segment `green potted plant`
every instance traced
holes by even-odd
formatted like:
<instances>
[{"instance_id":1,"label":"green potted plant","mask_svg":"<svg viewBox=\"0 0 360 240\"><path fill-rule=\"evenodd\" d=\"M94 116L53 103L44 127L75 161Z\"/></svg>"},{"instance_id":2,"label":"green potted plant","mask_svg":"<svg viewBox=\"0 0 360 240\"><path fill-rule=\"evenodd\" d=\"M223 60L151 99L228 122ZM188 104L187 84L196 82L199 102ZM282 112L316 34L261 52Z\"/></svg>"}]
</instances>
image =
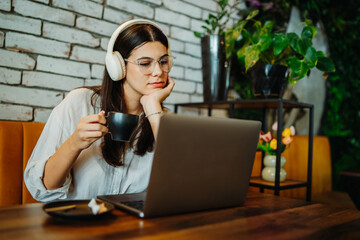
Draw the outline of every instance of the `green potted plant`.
<instances>
[{"instance_id":1,"label":"green potted plant","mask_svg":"<svg viewBox=\"0 0 360 240\"><path fill-rule=\"evenodd\" d=\"M288 33L281 31L277 32L273 31L274 21L266 21L263 25L261 21L253 20L253 24L244 27L241 32L235 34L229 35L229 41L236 41L239 47L233 50L236 54L239 61L245 68L246 73L249 70L253 82L254 96L263 96L267 97L272 96L280 97L282 89L286 82L293 84L310 74L311 69L316 68L326 73L336 71L332 60L321 51L316 50L312 45L312 40L316 33L317 29L307 18L302 24L304 27L300 36L294 32Z\"/></svg>"}]
</instances>

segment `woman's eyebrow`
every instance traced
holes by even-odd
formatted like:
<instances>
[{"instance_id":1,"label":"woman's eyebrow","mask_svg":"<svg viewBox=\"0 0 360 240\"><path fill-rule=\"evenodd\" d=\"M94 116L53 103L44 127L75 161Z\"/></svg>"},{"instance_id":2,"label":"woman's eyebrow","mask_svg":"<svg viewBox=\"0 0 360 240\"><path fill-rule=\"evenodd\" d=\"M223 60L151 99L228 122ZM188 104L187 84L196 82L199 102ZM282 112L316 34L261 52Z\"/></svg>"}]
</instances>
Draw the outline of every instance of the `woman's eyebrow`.
<instances>
[{"instance_id":1,"label":"woman's eyebrow","mask_svg":"<svg viewBox=\"0 0 360 240\"><path fill-rule=\"evenodd\" d=\"M151 59L151 60L154 58L144 56L137 59L138 60L147 59ZM169 56L169 54L167 53L163 55L158 59L161 59L162 57Z\"/></svg>"}]
</instances>

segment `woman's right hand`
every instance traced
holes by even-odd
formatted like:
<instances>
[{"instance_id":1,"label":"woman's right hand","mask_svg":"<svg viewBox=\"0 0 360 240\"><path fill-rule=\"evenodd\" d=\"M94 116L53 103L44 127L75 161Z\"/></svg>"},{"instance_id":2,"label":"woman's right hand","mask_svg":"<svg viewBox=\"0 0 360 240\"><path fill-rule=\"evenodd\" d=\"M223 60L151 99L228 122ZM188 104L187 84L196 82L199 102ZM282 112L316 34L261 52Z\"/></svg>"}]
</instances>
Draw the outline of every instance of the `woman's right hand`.
<instances>
[{"instance_id":1,"label":"woman's right hand","mask_svg":"<svg viewBox=\"0 0 360 240\"><path fill-rule=\"evenodd\" d=\"M74 132L71 136L70 138L71 140L71 144L79 150L82 150L87 148L94 142L103 136L108 133L108 128L104 125L106 125L106 121L105 114L103 111L98 114L91 115L87 116L81 118Z\"/></svg>"}]
</instances>

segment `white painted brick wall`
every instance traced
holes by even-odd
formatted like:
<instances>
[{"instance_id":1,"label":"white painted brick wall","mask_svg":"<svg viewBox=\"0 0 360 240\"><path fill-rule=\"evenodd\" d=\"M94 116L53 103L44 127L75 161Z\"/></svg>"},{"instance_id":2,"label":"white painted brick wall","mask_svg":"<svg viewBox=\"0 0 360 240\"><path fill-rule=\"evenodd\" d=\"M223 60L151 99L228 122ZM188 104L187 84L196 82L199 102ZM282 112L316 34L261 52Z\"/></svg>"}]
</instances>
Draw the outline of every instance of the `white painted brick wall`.
<instances>
[{"instance_id":1,"label":"white painted brick wall","mask_svg":"<svg viewBox=\"0 0 360 240\"><path fill-rule=\"evenodd\" d=\"M190 98L190 102L203 102L203 96L201 95L191 95Z\"/></svg>"},{"instance_id":2,"label":"white painted brick wall","mask_svg":"<svg viewBox=\"0 0 360 240\"><path fill-rule=\"evenodd\" d=\"M86 30L90 32L96 33L102 35L108 36L110 37L115 29L119 26L118 25L104 21L88 17L82 16L84 17L78 17L76 21L76 27L80 29Z\"/></svg>"},{"instance_id":3,"label":"white painted brick wall","mask_svg":"<svg viewBox=\"0 0 360 240\"><path fill-rule=\"evenodd\" d=\"M200 69L198 70L187 68L185 70L185 79L187 80L199 82L202 82L202 70Z\"/></svg>"},{"instance_id":4,"label":"white painted brick wall","mask_svg":"<svg viewBox=\"0 0 360 240\"><path fill-rule=\"evenodd\" d=\"M81 77L90 77L90 65L86 63L82 63L74 61L65 60L54 58L42 56L38 56L37 61L37 65L36 69L38 70L66 75Z\"/></svg>"},{"instance_id":5,"label":"white painted brick wall","mask_svg":"<svg viewBox=\"0 0 360 240\"><path fill-rule=\"evenodd\" d=\"M202 95L203 93L203 84L199 84L199 82L196 87L196 93Z\"/></svg>"},{"instance_id":6,"label":"white painted brick wall","mask_svg":"<svg viewBox=\"0 0 360 240\"><path fill-rule=\"evenodd\" d=\"M35 65L35 60L26 54L16 52L2 49L0 49L0 66L4 66L14 68L26 69L30 70L34 69Z\"/></svg>"},{"instance_id":7,"label":"white painted brick wall","mask_svg":"<svg viewBox=\"0 0 360 240\"><path fill-rule=\"evenodd\" d=\"M200 39L196 37L195 36L193 32L193 31L188 30L181 28L176 27L172 27L171 30L170 36L173 38L186 42L191 42L196 44L200 44Z\"/></svg>"},{"instance_id":8,"label":"white painted brick wall","mask_svg":"<svg viewBox=\"0 0 360 240\"><path fill-rule=\"evenodd\" d=\"M104 65L93 64L91 67L91 77L94 78L102 79L104 75L104 71L105 69Z\"/></svg>"},{"instance_id":9,"label":"white painted brick wall","mask_svg":"<svg viewBox=\"0 0 360 240\"><path fill-rule=\"evenodd\" d=\"M0 119L7 120L14 120L46 122L52 108L58 104L68 92L77 87L100 85L103 77L104 69L104 59L109 38L113 32L123 21L134 18L145 18L155 21L169 38L171 49L176 58L170 75L174 78L176 84L173 92L165 102L166 106L173 110L173 103L201 101L203 88L202 81L200 40L194 36L193 31L202 31L203 19L207 17L208 13L216 10L216 4L215 0L117 0L31 0L0 0Z\"/></svg>"},{"instance_id":10,"label":"white painted brick wall","mask_svg":"<svg viewBox=\"0 0 360 240\"><path fill-rule=\"evenodd\" d=\"M77 61L94 63L105 64L105 58L106 52L102 50L99 50L88 48L77 46L75 46L72 51L72 53L70 59L77 60Z\"/></svg>"},{"instance_id":11,"label":"white painted brick wall","mask_svg":"<svg viewBox=\"0 0 360 240\"><path fill-rule=\"evenodd\" d=\"M105 7L104 12L104 19L115 23L120 24L125 21L129 19L131 19L132 15L127 13L123 13L119 14L119 11L108 7Z\"/></svg>"},{"instance_id":12,"label":"white painted brick wall","mask_svg":"<svg viewBox=\"0 0 360 240\"><path fill-rule=\"evenodd\" d=\"M170 74L171 77L179 79L183 79L184 77L184 67L182 67L174 65L171 70L169 74Z\"/></svg>"},{"instance_id":13,"label":"white painted brick wall","mask_svg":"<svg viewBox=\"0 0 360 240\"><path fill-rule=\"evenodd\" d=\"M63 98L63 94L59 92L46 90L29 88L14 86L1 86L0 91L0 101L11 103L21 104L33 106L50 107L55 107Z\"/></svg>"},{"instance_id":14,"label":"white painted brick wall","mask_svg":"<svg viewBox=\"0 0 360 240\"><path fill-rule=\"evenodd\" d=\"M57 7L69 10L75 12L94 17L99 18L101 18L102 14L103 6L100 4L85 0L75 0L77 1L71 0L53 0L52 2L55 7Z\"/></svg>"},{"instance_id":15,"label":"white painted brick wall","mask_svg":"<svg viewBox=\"0 0 360 240\"><path fill-rule=\"evenodd\" d=\"M94 86L101 85L102 83L102 79L85 79L85 86Z\"/></svg>"},{"instance_id":16,"label":"white painted brick wall","mask_svg":"<svg viewBox=\"0 0 360 240\"><path fill-rule=\"evenodd\" d=\"M170 47L171 51L182 52L186 51L185 50L185 46L184 42L180 41L170 38L168 38L170 45Z\"/></svg>"},{"instance_id":17,"label":"white painted brick wall","mask_svg":"<svg viewBox=\"0 0 360 240\"><path fill-rule=\"evenodd\" d=\"M107 50L108 44L110 38L103 37L105 38L101 38L100 43L101 50L102 49Z\"/></svg>"},{"instance_id":18,"label":"white painted brick wall","mask_svg":"<svg viewBox=\"0 0 360 240\"><path fill-rule=\"evenodd\" d=\"M20 84L21 82L21 71L18 71L10 69L0 67L0 83L13 84Z\"/></svg>"},{"instance_id":19,"label":"white painted brick wall","mask_svg":"<svg viewBox=\"0 0 360 240\"><path fill-rule=\"evenodd\" d=\"M201 8L191 5L182 1L176 0L163 0L164 6L168 9L172 11L184 14L194 18L201 18L202 14L202 12Z\"/></svg>"},{"instance_id":20,"label":"white painted brick wall","mask_svg":"<svg viewBox=\"0 0 360 240\"><path fill-rule=\"evenodd\" d=\"M215 1L211 0L196 0L198 1L192 0L184 0L182 1L187 2L194 5L207 10L211 11L215 11L217 9L217 5Z\"/></svg>"},{"instance_id":21,"label":"white painted brick wall","mask_svg":"<svg viewBox=\"0 0 360 240\"><path fill-rule=\"evenodd\" d=\"M196 84L193 82L180 80L176 80L176 83L174 89L175 91L180 92L188 93L190 94L195 93L196 89Z\"/></svg>"},{"instance_id":22,"label":"white painted brick wall","mask_svg":"<svg viewBox=\"0 0 360 240\"><path fill-rule=\"evenodd\" d=\"M51 113L51 110L49 109L40 108L36 108L34 111L34 122L41 122L45 123L49 117Z\"/></svg>"},{"instance_id":23,"label":"white painted brick wall","mask_svg":"<svg viewBox=\"0 0 360 240\"><path fill-rule=\"evenodd\" d=\"M162 4L162 0L145 0L143 1L151 3L158 6L160 6Z\"/></svg>"},{"instance_id":24,"label":"white painted brick wall","mask_svg":"<svg viewBox=\"0 0 360 240\"><path fill-rule=\"evenodd\" d=\"M164 102L164 103L169 104L182 103L186 102L190 102L190 95L188 94L180 93L173 91L169 96Z\"/></svg>"},{"instance_id":25,"label":"white painted brick wall","mask_svg":"<svg viewBox=\"0 0 360 240\"><path fill-rule=\"evenodd\" d=\"M49 0L32 0L34 1L47 4L49 3Z\"/></svg>"},{"instance_id":26,"label":"white painted brick wall","mask_svg":"<svg viewBox=\"0 0 360 240\"><path fill-rule=\"evenodd\" d=\"M0 47L3 47L4 45L4 36L5 38L4 32L0 32Z\"/></svg>"},{"instance_id":27,"label":"white painted brick wall","mask_svg":"<svg viewBox=\"0 0 360 240\"><path fill-rule=\"evenodd\" d=\"M184 66L197 69L200 69L202 66L201 58L192 57L192 56L185 54L177 53L176 56L176 61L177 63L181 63Z\"/></svg>"},{"instance_id":28,"label":"white painted brick wall","mask_svg":"<svg viewBox=\"0 0 360 240\"><path fill-rule=\"evenodd\" d=\"M185 43L185 53L190 55L195 56L200 58L201 56L201 46L200 46L196 44L189 43Z\"/></svg>"},{"instance_id":29,"label":"white painted brick wall","mask_svg":"<svg viewBox=\"0 0 360 240\"><path fill-rule=\"evenodd\" d=\"M112 0L108 0L107 3L108 5L118 9L121 10L125 11L131 14L137 15L139 17L151 19L153 19L154 13L154 9L149 6L145 5L135 1L126 1Z\"/></svg>"},{"instance_id":30,"label":"white painted brick wall","mask_svg":"<svg viewBox=\"0 0 360 240\"><path fill-rule=\"evenodd\" d=\"M53 56L60 57L68 57L70 52L70 44L46 39L39 37L23 34L22 33L8 32L6 35L6 42L5 47L12 50L28 52L32 53L36 53Z\"/></svg>"},{"instance_id":31,"label":"white painted brick wall","mask_svg":"<svg viewBox=\"0 0 360 240\"><path fill-rule=\"evenodd\" d=\"M65 42L79 44L94 47L96 47L100 45L100 39L95 37L91 34L88 32L56 24L50 23L45 22L43 25L43 36L48 38L57 40Z\"/></svg>"},{"instance_id":32,"label":"white painted brick wall","mask_svg":"<svg viewBox=\"0 0 360 240\"><path fill-rule=\"evenodd\" d=\"M11 0L1 0L0 3L0 9L6 11L10 11L11 9Z\"/></svg>"},{"instance_id":33,"label":"white painted brick wall","mask_svg":"<svg viewBox=\"0 0 360 240\"><path fill-rule=\"evenodd\" d=\"M24 121L28 121L32 120L33 115L32 117L33 110L31 107L21 106L19 105L3 104L0 103L0 120L5 120Z\"/></svg>"},{"instance_id":34,"label":"white painted brick wall","mask_svg":"<svg viewBox=\"0 0 360 240\"><path fill-rule=\"evenodd\" d=\"M203 32L204 29L201 27L206 24L204 22L203 20L192 19L190 25L190 27L191 31L202 32Z\"/></svg>"},{"instance_id":35,"label":"white painted brick wall","mask_svg":"<svg viewBox=\"0 0 360 240\"><path fill-rule=\"evenodd\" d=\"M40 35L41 31L41 21L39 20L18 16L11 14L4 14L0 12L0 16L1 28L6 29L12 30L29 33L33 34Z\"/></svg>"},{"instance_id":36,"label":"white painted brick wall","mask_svg":"<svg viewBox=\"0 0 360 240\"><path fill-rule=\"evenodd\" d=\"M155 8L155 20L164 23L171 24L182 27L187 28L191 27L190 26L190 18L187 16L181 14L175 13L171 11L164 9L157 8L156 10Z\"/></svg>"},{"instance_id":37,"label":"white painted brick wall","mask_svg":"<svg viewBox=\"0 0 360 240\"><path fill-rule=\"evenodd\" d=\"M59 90L69 91L73 89L84 85L84 80L80 78L77 78L58 75L40 72L32 71L23 71L22 83L24 86L35 87L47 88Z\"/></svg>"},{"instance_id":38,"label":"white painted brick wall","mask_svg":"<svg viewBox=\"0 0 360 240\"><path fill-rule=\"evenodd\" d=\"M13 0L14 11L24 16L28 16L42 19L50 21L64 24L72 26L74 25L75 18L75 14L71 12L55 8L51 8L51 7L36 3L26 0Z\"/></svg>"}]
</instances>

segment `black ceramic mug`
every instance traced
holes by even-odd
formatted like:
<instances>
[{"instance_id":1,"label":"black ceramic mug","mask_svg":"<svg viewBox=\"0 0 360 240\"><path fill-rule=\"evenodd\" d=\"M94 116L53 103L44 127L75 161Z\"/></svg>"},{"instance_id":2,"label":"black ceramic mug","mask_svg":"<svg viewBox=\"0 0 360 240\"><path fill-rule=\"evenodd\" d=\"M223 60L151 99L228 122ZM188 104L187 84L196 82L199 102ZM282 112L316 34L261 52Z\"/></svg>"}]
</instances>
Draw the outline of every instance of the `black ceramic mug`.
<instances>
[{"instance_id":1,"label":"black ceramic mug","mask_svg":"<svg viewBox=\"0 0 360 240\"><path fill-rule=\"evenodd\" d=\"M129 141L131 136L137 125L139 120L139 116L137 115L127 114L119 112L108 112L107 117L106 115L107 122L107 126L111 135L112 140L117 141L125 141L125 142Z\"/></svg>"}]
</instances>

